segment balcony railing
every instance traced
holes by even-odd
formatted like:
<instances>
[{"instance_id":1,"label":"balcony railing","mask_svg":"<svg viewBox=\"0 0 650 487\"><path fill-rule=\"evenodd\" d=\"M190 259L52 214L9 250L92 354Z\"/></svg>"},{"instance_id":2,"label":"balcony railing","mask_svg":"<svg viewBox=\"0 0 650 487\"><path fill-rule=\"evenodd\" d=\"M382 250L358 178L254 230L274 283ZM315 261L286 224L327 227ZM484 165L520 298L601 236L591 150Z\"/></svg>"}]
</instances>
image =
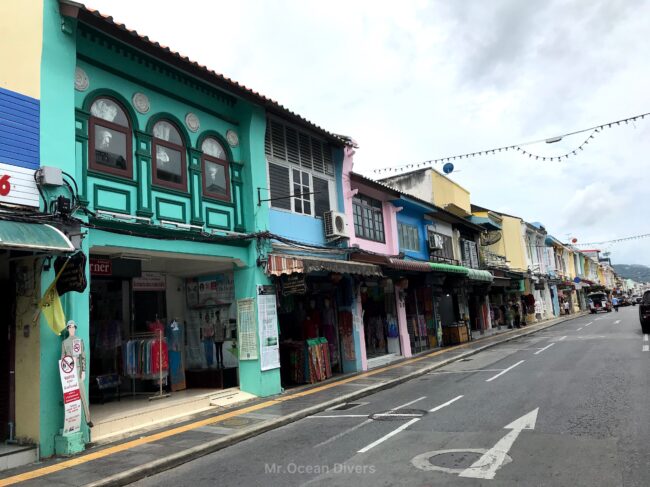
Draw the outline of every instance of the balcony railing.
<instances>
[{"instance_id":1,"label":"balcony railing","mask_svg":"<svg viewBox=\"0 0 650 487\"><path fill-rule=\"evenodd\" d=\"M430 254L430 261L432 262L445 263L455 265L460 265L460 262L456 259L439 256L434 254Z\"/></svg>"},{"instance_id":2,"label":"balcony railing","mask_svg":"<svg viewBox=\"0 0 650 487\"><path fill-rule=\"evenodd\" d=\"M482 266L486 268L489 267L503 268L507 268L508 264L505 256L495 253L485 249L480 249L480 258Z\"/></svg>"}]
</instances>

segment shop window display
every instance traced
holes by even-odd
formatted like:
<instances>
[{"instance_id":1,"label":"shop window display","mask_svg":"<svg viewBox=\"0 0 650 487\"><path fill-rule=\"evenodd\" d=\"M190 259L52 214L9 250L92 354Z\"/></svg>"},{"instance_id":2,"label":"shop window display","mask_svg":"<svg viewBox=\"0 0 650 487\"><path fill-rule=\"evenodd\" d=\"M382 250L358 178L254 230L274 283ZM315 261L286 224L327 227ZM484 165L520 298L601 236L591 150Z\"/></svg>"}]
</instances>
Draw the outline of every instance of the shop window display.
<instances>
[{"instance_id":1,"label":"shop window display","mask_svg":"<svg viewBox=\"0 0 650 487\"><path fill-rule=\"evenodd\" d=\"M394 288L391 279L380 281L366 281L361 286L361 296L364 313L364 331L367 357L372 358L390 353L399 355L400 351Z\"/></svg>"}]
</instances>

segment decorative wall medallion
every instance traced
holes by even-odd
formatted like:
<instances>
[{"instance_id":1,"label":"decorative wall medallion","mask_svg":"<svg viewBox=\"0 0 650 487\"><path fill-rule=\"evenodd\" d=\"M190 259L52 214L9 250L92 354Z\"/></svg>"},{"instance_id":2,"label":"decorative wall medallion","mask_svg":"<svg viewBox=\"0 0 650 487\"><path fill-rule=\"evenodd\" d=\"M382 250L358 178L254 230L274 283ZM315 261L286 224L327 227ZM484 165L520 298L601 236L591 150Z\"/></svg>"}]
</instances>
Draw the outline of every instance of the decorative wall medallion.
<instances>
[{"instance_id":1,"label":"decorative wall medallion","mask_svg":"<svg viewBox=\"0 0 650 487\"><path fill-rule=\"evenodd\" d=\"M231 147L237 147L239 143L239 141L238 134L233 130L228 130L226 133L226 138L228 142Z\"/></svg>"},{"instance_id":2,"label":"decorative wall medallion","mask_svg":"<svg viewBox=\"0 0 650 487\"><path fill-rule=\"evenodd\" d=\"M193 132L197 132L199 130L200 126L200 122L196 114L190 112L186 114L185 120L186 124L189 130Z\"/></svg>"},{"instance_id":3,"label":"decorative wall medallion","mask_svg":"<svg viewBox=\"0 0 650 487\"><path fill-rule=\"evenodd\" d=\"M143 114L148 112L150 109L150 103L148 98L145 94L140 92L133 93L132 101L135 108L138 112Z\"/></svg>"},{"instance_id":4,"label":"decorative wall medallion","mask_svg":"<svg viewBox=\"0 0 650 487\"><path fill-rule=\"evenodd\" d=\"M89 85L89 79L85 71L81 68L77 66L75 70L75 89L79 91L84 91L88 89Z\"/></svg>"}]
</instances>

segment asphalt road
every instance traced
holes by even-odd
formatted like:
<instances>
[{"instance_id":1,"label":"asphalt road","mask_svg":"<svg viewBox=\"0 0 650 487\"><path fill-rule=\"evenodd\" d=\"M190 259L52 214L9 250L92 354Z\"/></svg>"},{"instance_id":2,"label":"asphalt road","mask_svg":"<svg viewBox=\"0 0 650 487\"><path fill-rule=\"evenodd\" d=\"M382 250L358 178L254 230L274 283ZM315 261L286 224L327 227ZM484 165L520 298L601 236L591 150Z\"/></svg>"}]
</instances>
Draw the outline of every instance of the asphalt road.
<instances>
[{"instance_id":1,"label":"asphalt road","mask_svg":"<svg viewBox=\"0 0 650 487\"><path fill-rule=\"evenodd\" d=\"M329 410L136 483L140 486L224 486L295 485L376 486L380 485L521 486L650 486L650 354L639 324L637 306L610 313L583 317L498 346L394 388L368 397L342 409Z\"/></svg>"}]
</instances>

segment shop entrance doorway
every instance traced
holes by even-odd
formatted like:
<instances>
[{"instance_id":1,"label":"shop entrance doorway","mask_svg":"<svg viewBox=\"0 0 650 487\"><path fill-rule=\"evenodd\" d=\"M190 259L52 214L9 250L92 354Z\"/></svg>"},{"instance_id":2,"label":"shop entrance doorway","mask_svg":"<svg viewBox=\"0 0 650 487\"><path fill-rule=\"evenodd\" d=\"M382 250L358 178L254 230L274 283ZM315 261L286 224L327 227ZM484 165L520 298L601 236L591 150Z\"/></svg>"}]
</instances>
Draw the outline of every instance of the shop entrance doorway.
<instances>
[{"instance_id":1,"label":"shop entrance doorway","mask_svg":"<svg viewBox=\"0 0 650 487\"><path fill-rule=\"evenodd\" d=\"M0 282L0 296L5 297L5 319L0 320L0 441L6 440L9 436L9 425L12 415L13 389L12 376L14 353L14 334L13 332L15 320L15 289L10 280L2 279Z\"/></svg>"},{"instance_id":2,"label":"shop entrance doorway","mask_svg":"<svg viewBox=\"0 0 650 487\"><path fill-rule=\"evenodd\" d=\"M251 397L239 391L236 306L234 290L235 262L230 258L130 250L128 259L122 257L124 250L107 247L93 247L90 257L91 279L90 348L90 376L89 391L93 424L92 441L101 443L112 440L126 433L213 409L225 402L234 403Z\"/></svg>"},{"instance_id":3,"label":"shop entrance doorway","mask_svg":"<svg viewBox=\"0 0 650 487\"><path fill-rule=\"evenodd\" d=\"M278 321L280 329L280 352L282 385L286 388L306 383L322 381L343 370L343 356L336 288L329 278L313 277L305 277L304 293L281 295L279 300ZM279 289L283 289L281 281L278 285Z\"/></svg>"},{"instance_id":4,"label":"shop entrance doorway","mask_svg":"<svg viewBox=\"0 0 650 487\"><path fill-rule=\"evenodd\" d=\"M364 314L363 323L367 358L370 359L389 354L400 355L400 347L395 294L393 283L390 279L367 281L361 285L361 298Z\"/></svg>"}]
</instances>

